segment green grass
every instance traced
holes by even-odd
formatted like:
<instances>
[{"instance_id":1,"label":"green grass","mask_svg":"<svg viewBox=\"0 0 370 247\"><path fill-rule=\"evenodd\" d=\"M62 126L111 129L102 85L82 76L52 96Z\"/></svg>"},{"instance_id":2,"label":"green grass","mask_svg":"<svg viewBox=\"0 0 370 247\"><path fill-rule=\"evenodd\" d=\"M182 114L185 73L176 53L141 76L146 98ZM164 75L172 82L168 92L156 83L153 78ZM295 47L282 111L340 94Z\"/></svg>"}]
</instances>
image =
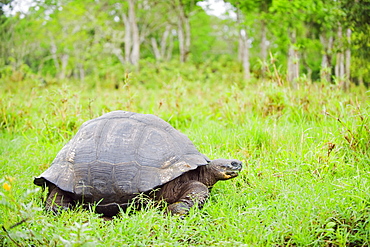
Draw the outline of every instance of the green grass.
<instances>
[{"instance_id":1,"label":"green grass","mask_svg":"<svg viewBox=\"0 0 370 247\"><path fill-rule=\"evenodd\" d=\"M244 246L370 246L370 156L369 91L356 87L350 92L344 93L334 85L306 84L295 90L278 86L272 82L243 83L237 75L229 75L233 83L214 75L205 81L194 73L191 77L167 75L168 83L159 75L152 76L159 86L143 84L136 80L140 75L133 74L131 81L116 91L108 80L100 84L58 83L42 86L30 78L20 82L11 82L1 78L0 87L0 226L0 244L6 246ZM33 185L33 177L38 175L47 168L63 145L72 137L83 122L107 112L117 109L157 114L187 135L201 151L211 158L236 158L244 161L245 166L240 176L232 180L217 183L211 193L211 197L202 210L193 210L183 219L166 215L163 209L151 203L144 210L122 213L111 221L106 221L98 215L87 210L78 209L55 216L42 210L44 193Z\"/></svg>"}]
</instances>

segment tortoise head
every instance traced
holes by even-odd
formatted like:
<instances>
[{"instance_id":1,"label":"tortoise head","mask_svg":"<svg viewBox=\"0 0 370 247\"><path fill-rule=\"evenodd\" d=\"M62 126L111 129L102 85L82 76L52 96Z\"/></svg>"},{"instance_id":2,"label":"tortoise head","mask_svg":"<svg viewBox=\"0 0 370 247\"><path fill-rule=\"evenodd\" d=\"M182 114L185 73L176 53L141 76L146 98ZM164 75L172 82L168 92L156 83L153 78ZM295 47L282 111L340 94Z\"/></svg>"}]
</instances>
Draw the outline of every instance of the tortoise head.
<instances>
[{"instance_id":1,"label":"tortoise head","mask_svg":"<svg viewBox=\"0 0 370 247\"><path fill-rule=\"evenodd\" d=\"M212 160L207 166L212 172L212 173L217 180L225 180L236 177L238 175L242 168L242 163L241 161L232 159L233 160L223 159L215 159L217 160Z\"/></svg>"}]
</instances>

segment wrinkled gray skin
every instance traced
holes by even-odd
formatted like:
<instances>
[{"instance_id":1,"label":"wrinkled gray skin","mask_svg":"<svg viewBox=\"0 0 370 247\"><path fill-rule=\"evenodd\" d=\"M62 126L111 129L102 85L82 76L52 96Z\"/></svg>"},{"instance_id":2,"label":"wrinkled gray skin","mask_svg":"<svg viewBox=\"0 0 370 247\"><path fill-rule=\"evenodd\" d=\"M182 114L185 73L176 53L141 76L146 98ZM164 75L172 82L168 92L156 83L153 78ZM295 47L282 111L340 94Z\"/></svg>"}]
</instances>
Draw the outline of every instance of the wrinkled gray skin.
<instances>
[{"instance_id":1,"label":"wrinkled gray skin","mask_svg":"<svg viewBox=\"0 0 370 247\"><path fill-rule=\"evenodd\" d=\"M78 204L84 205L95 204L97 212L107 216L115 216L121 209L125 209L140 194L144 194L157 201L163 200L168 203L168 211L177 215L185 215L195 203L201 208L208 197L212 187L218 180L225 180L236 177L242 168L242 162L237 160L218 159L210 161L205 155L198 152L189 139L160 118L150 115L119 111L115 111L84 123L74 138L60 151L49 169L33 180L36 185L48 187L49 191L46 201L46 209L56 212L61 209L69 209Z\"/></svg>"}]
</instances>

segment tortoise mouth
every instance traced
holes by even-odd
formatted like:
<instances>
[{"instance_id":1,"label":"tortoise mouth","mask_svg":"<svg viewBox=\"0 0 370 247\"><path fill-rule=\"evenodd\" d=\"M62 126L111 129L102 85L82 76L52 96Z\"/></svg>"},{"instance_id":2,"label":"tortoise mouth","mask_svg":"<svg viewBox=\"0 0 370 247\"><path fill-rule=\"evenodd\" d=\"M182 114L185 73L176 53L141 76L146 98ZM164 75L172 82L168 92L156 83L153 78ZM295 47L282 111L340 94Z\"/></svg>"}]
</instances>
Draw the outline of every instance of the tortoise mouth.
<instances>
[{"instance_id":1,"label":"tortoise mouth","mask_svg":"<svg viewBox=\"0 0 370 247\"><path fill-rule=\"evenodd\" d=\"M228 176L233 177L238 176L240 171L238 169L237 171L233 170L229 170L225 172L225 175Z\"/></svg>"},{"instance_id":2,"label":"tortoise mouth","mask_svg":"<svg viewBox=\"0 0 370 247\"><path fill-rule=\"evenodd\" d=\"M226 179L228 179L236 177L239 175L240 170L227 170L223 172L223 177Z\"/></svg>"}]
</instances>

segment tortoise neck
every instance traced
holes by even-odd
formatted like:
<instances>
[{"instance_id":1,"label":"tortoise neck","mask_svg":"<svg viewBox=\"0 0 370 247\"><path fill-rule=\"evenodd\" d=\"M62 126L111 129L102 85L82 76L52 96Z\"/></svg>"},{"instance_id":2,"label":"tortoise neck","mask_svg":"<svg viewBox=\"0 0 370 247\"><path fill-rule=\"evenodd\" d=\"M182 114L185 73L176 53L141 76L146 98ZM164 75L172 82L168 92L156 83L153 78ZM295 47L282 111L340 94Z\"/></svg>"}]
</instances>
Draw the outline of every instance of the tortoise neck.
<instances>
[{"instance_id":1,"label":"tortoise neck","mask_svg":"<svg viewBox=\"0 0 370 247\"><path fill-rule=\"evenodd\" d=\"M206 165L202 166L199 166L197 170L199 169L198 174L198 181L202 182L204 184L209 188L211 188L217 181L217 180L213 174L211 170L212 169L210 166Z\"/></svg>"}]
</instances>

